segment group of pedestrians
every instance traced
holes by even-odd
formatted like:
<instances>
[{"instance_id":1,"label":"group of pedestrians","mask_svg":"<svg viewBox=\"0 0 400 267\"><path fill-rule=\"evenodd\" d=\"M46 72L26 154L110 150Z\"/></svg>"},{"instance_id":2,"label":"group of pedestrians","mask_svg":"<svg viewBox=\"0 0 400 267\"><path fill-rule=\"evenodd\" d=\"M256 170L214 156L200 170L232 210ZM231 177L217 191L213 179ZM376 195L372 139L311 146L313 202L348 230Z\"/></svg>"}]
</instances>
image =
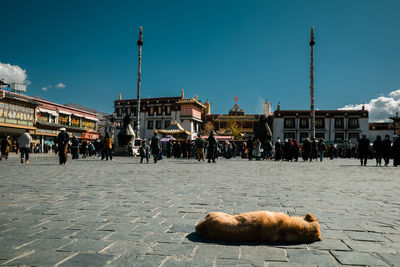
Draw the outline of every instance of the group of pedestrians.
<instances>
[{"instance_id":1,"label":"group of pedestrians","mask_svg":"<svg viewBox=\"0 0 400 267\"><path fill-rule=\"evenodd\" d=\"M384 162L384 166L388 166L390 162L390 158L393 158L393 165L396 166L400 165L400 135L395 135L392 143L389 135L385 135L385 137L382 141L382 138L379 134L374 141L372 145L372 151L376 161L376 166L382 166L382 158ZM364 134L359 142L357 149L358 154L361 166L366 166L368 159L371 155L370 146L370 141Z\"/></svg>"}]
</instances>

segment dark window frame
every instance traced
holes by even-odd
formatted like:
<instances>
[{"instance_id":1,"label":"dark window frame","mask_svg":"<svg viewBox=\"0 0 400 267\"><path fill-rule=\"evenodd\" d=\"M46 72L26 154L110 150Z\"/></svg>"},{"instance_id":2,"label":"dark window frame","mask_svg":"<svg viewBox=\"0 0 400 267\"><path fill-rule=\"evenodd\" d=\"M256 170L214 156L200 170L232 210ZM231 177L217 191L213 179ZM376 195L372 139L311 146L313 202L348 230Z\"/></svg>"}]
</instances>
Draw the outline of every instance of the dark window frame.
<instances>
[{"instance_id":1,"label":"dark window frame","mask_svg":"<svg viewBox=\"0 0 400 267\"><path fill-rule=\"evenodd\" d=\"M151 129L149 130L154 129L154 121L150 120L147 122L147 129Z\"/></svg>"},{"instance_id":2,"label":"dark window frame","mask_svg":"<svg viewBox=\"0 0 400 267\"><path fill-rule=\"evenodd\" d=\"M296 126L295 118L284 118L284 128L286 129L291 128L295 128ZM293 122L291 123L288 122Z\"/></svg>"}]
</instances>

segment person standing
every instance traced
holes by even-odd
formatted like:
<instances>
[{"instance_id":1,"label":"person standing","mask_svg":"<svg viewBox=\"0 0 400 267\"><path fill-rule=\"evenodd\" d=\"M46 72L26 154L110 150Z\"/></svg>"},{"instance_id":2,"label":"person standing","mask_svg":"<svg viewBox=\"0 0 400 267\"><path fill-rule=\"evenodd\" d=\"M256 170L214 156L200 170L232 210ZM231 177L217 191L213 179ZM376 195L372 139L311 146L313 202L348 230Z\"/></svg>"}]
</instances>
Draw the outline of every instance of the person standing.
<instances>
[{"instance_id":1,"label":"person standing","mask_svg":"<svg viewBox=\"0 0 400 267\"><path fill-rule=\"evenodd\" d=\"M375 153L376 162L376 166L381 166L383 154L383 143L380 135L378 135L373 143L373 149Z\"/></svg>"},{"instance_id":2,"label":"person standing","mask_svg":"<svg viewBox=\"0 0 400 267\"><path fill-rule=\"evenodd\" d=\"M304 161L308 161L308 160L310 156L311 150L311 145L309 137L308 139L307 137L304 141L302 148L302 157Z\"/></svg>"},{"instance_id":3,"label":"person standing","mask_svg":"<svg viewBox=\"0 0 400 267\"><path fill-rule=\"evenodd\" d=\"M200 133L197 134L198 137L195 142L197 153L196 152L197 158L197 160L200 161L200 160L204 161L205 159L204 148L205 150L205 142L203 138L202 138Z\"/></svg>"},{"instance_id":4,"label":"person standing","mask_svg":"<svg viewBox=\"0 0 400 267\"><path fill-rule=\"evenodd\" d=\"M396 168L399 164L400 166L400 135L396 135L394 140L393 143L392 150L393 160L393 164Z\"/></svg>"},{"instance_id":5,"label":"person standing","mask_svg":"<svg viewBox=\"0 0 400 267\"><path fill-rule=\"evenodd\" d=\"M261 158L261 143L259 139L258 138L255 140L254 149L254 156L258 162Z\"/></svg>"},{"instance_id":6,"label":"person standing","mask_svg":"<svg viewBox=\"0 0 400 267\"><path fill-rule=\"evenodd\" d=\"M216 133L212 130L210 133L210 134L207 141L208 141L208 145L207 152L208 163L211 163L211 159L213 163L217 162L215 161L217 146L217 141L214 135Z\"/></svg>"},{"instance_id":7,"label":"person standing","mask_svg":"<svg viewBox=\"0 0 400 267\"><path fill-rule=\"evenodd\" d=\"M249 160L252 160L253 159L253 155L254 143L252 138L250 136L247 141L248 157Z\"/></svg>"},{"instance_id":8,"label":"person standing","mask_svg":"<svg viewBox=\"0 0 400 267\"><path fill-rule=\"evenodd\" d=\"M326 148L326 146L325 142L323 138L320 138L320 139L317 145L320 159L320 162L324 161L323 160Z\"/></svg>"},{"instance_id":9,"label":"person standing","mask_svg":"<svg viewBox=\"0 0 400 267\"><path fill-rule=\"evenodd\" d=\"M66 163L68 158L67 154L68 144L70 139L68 133L67 133L65 128L61 128L60 131L61 131L58 135L57 140L59 159L59 164L65 164Z\"/></svg>"},{"instance_id":10,"label":"person standing","mask_svg":"<svg viewBox=\"0 0 400 267\"><path fill-rule=\"evenodd\" d=\"M30 147L32 142L32 138L29 133L29 130L27 130L19 137L18 142L21 155L21 163L24 163L24 156L25 158L25 163L27 164L29 163L29 159Z\"/></svg>"},{"instance_id":11,"label":"person standing","mask_svg":"<svg viewBox=\"0 0 400 267\"><path fill-rule=\"evenodd\" d=\"M80 142L78 138L76 137L78 136L73 136L71 139L71 149L72 159L79 159L79 152Z\"/></svg>"},{"instance_id":12,"label":"person standing","mask_svg":"<svg viewBox=\"0 0 400 267\"><path fill-rule=\"evenodd\" d=\"M112 157L112 150L113 140L109 135L109 133L106 133L103 142L104 154L107 161L109 157L111 161L113 160Z\"/></svg>"},{"instance_id":13,"label":"person standing","mask_svg":"<svg viewBox=\"0 0 400 267\"><path fill-rule=\"evenodd\" d=\"M385 166L388 166L390 159L391 147L392 143L389 135L385 135L385 139L382 142L382 149L383 157L385 164Z\"/></svg>"},{"instance_id":14,"label":"person standing","mask_svg":"<svg viewBox=\"0 0 400 267\"><path fill-rule=\"evenodd\" d=\"M158 136L158 131L156 130L154 130L154 134L152 138L151 139L151 145L150 143L151 152L153 155L154 163L157 163L161 146L160 138Z\"/></svg>"},{"instance_id":15,"label":"person standing","mask_svg":"<svg viewBox=\"0 0 400 267\"><path fill-rule=\"evenodd\" d=\"M336 149L334 145L335 144L330 144L328 148L328 157L331 159L329 160L333 160L336 156Z\"/></svg>"},{"instance_id":16,"label":"person standing","mask_svg":"<svg viewBox=\"0 0 400 267\"><path fill-rule=\"evenodd\" d=\"M278 137L276 142L275 145L275 161L277 161L281 160L282 154L282 150L283 146L279 137Z\"/></svg>"},{"instance_id":17,"label":"person standing","mask_svg":"<svg viewBox=\"0 0 400 267\"><path fill-rule=\"evenodd\" d=\"M1 162L2 158L5 158L7 161L10 150L11 144L10 140L9 140L7 135L4 135L3 139L2 139L0 144L1 148L1 153L0 160Z\"/></svg>"},{"instance_id":18,"label":"person standing","mask_svg":"<svg viewBox=\"0 0 400 267\"><path fill-rule=\"evenodd\" d=\"M141 143L141 145L139 149L141 159L140 163L143 163L143 159L146 158L147 163L149 163L149 157L150 147L146 144L146 140L142 140Z\"/></svg>"},{"instance_id":19,"label":"person standing","mask_svg":"<svg viewBox=\"0 0 400 267\"><path fill-rule=\"evenodd\" d=\"M299 153L299 149L300 151L298 141L295 139L293 139L292 154L294 161L298 162L296 161L298 161Z\"/></svg>"},{"instance_id":20,"label":"person standing","mask_svg":"<svg viewBox=\"0 0 400 267\"><path fill-rule=\"evenodd\" d=\"M359 141L358 148L357 146L357 151L359 154L359 155L361 166L366 166L367 162L369 149L370 143L369 138L368 140L365 134L363 134L361 139Z\"/></svg>"}]
</instances>

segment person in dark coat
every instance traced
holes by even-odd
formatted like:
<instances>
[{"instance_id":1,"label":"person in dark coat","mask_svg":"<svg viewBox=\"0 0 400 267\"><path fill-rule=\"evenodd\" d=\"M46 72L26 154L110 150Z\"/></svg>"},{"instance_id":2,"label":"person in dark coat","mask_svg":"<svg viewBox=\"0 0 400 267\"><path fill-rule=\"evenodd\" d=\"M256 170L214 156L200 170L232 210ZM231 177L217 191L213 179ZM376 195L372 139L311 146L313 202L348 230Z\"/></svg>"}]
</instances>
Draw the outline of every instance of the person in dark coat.
<instances>
[{"instance_id":1,"label":"person in dark coat","mask_svg":"<svg viewBox=\"0 0 400 267\"><path fill-rule=\"evenodd\" d=\"M249 160L252 160L253 159L253 155L254 143L252 138L250 136L247 141L248 157Z\"/></svg>"},{"instance_id":2,"label":"person in dark coat","mask_svg":"<svg viewBox=\"0 0 400 267\"><path fill-rule=\"evenodd\" d=\"M399 164L400 166L400 135L397 135L394 140L393 143L392 150L393 160L393 164L396 168Z\"/></svg>"},{"instance_id":3,"label":"person in dark coat","mask_svg":"<svg viewBox=\"0 0 400 267\"><path fill-rule=\"evenodd\" d=\"M318 143L317 145L318 151L320 158L320 162L324 161L323 160L326 148L326 146L325 142L323 138L321 138Z\"/></svg>"},{"instance_id":4,"label":"person in dark coat","mask_svg":"<svg viewBox=\"0 0 400 267\"><path fill-rule=\"evenodd\" d=\"M76 137L78 136L73 136L71 139L71 149L72 159L79 159L79 152L80 142L78 138Z\"/></svg>"},{"instance_id":5,"label":"person in dark coat","mask_svg":"<svg viewBox=\"0 0 400 267\"><path fill-rule=\"evenodd\" d=\"M60 131L61 131L58 135L57 140L58 148L59 160L59 164L65 164L66 163L68 158L67 154L68 144L70 139L68 133L67 133L65 128L61 128Z\"/></svg>"},{"instance_id":6,"label":"person in dark coat","mask_svg":"<svg viewBox=\"0 0 400 267\"><path fill-rule=\"evenodd\" d=\"M276 142L275 145L275 161L277 161L281 160L282 156L282 150L283 146L279 137L278 137Z\"/></svg>"},{"instance_id":7,"label":"person in dark coat","mask_svg":"<svg viewBox=\"0 0 400 267\"><path fill-rule=\"evenodd\" d=\"M171 153L173 145L171 141L170 141L168 142L167 143L167 149L166 147L167 154L167 158L170 158L171 157Z\"/></svg>"},{"instance_id":8,"label":"person in dark coat","mask_svg":"<svg viewBox=\"0 0 400 267\"><path fill-rule=\"evenodd\" d=\"M334 145L332 144L330 144L328 148L328 158L329 156L330 160L333 160L337 155L337 151Z\"/></svg>"},{"instance_id":9,"label":"person in dark coat","mask_svg":"<svg viewBox=\"0 0 400 267\"><path fill-rule=\"evenodd\" d=\"M311 149L311 144L309 138L306 138L304 141L302 149L302 157L304 161L308 161L309 157L310 157Z\"/></svg>"},{"instance_id":10,"label":"person in dark coat","mask_svg":"<svg viewBox=\"0 0 400 267\"><path fill-rule=\"evenodd\" d=\"M385 139L382 142L382 154L385 164L385 166L388 166L390 159L391 149L392 143L389 135L385 135Z\"/></svg>"},{"instance_id":11,"label":"person in dark coat","mask_svg":"<svg viewBox=\"0 0 400 267\"><path fill-rule=\"evenodd\" d=\"M292 153L291 153L294 160L294 161L298 161L299 153L299 145L297 140L295 139L293 139Z\"/></svg>"},{"instance_id":12,"label":"person in dark coat","mask_svg":"<svg viewBox=\"0 0 400 267\"><path fill-rule=\"evenodd\" d=\"M158 131L156 130L155 129L153 137L151 138L151 142L150 146L154 161L154 163L157 163L161 147L161 144L160 139L157 134L158 134Z\"/></svg>"},{"instance_id":13,"label":"person in dark coat","mask_svg":"<svg viewBox=\"0 0 400 267\"><path fill-rule=\"evenodd\" d=\"M364 134L360 140L357 148L357 151L359 155L361 166L363 165L366 166L367 162L369 149L370 143L369 138L368 140L365 134Z\"/></svg>"},{"instance_id":14,"label":"person in dark coat","mask_svg":"<svg viewBox=\"0 0 400 267\"><path fill-rule=\"evenodd\" d=\"M317 150L317 140L316 142L315 138L312 138L310 142L311 149L310 156L310 163L313 159L317 160L318 153Z\"/></svg>"},{"instance_id":15,"label":"person in dark coat","mask_svg":"<svg viewBox=\"0 0 400 267\"><path fill-rule=\"evenodd\" d=\"M376 166L381 166L383 154L383 142L380 135L378 135L373 143L373 149L375 153L376 162Z\"/></svg>"},{"instance_id":16,"label":"person in dark coat","mask_svg":"<svg viewBox=\"0 0 400 267\"><path fill-rule=\"evenodd\" d=\"M211 163L211 160L215 163L216 152L217 148L217 141L214 135L214 131L212 130L209 136L207 141L208 143L207 153L208 163Z\"/></svg>"}]
</instances>

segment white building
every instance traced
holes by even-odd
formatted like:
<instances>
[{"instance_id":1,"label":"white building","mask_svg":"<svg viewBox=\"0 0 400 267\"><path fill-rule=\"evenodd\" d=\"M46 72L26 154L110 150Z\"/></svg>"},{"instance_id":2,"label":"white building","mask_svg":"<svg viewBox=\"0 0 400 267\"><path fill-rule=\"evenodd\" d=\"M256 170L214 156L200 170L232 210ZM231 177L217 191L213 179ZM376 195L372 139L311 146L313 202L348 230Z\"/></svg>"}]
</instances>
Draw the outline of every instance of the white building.
<instances>
[{"instance_id":1,"label":"white building","mask_svg":"<svg viewBox=\"0 0 400 267\"><path fill-rule=\"evenodd\" d=\"M358 140L362 134L366 134L368 136L369 131L368 116L368 111L363 109L361 110L315 110L316 117L315 121L316 135L316 139L323 138L327 143L332 142L339 143L345 141L345 140L354 141ZM301 143L307 138L311 136L311 110L280 110L279 105L277 110L273 114L273 138L274 142L279 136L282 139L289 138L296 139Z\"/></svg>"}]
</instances>

